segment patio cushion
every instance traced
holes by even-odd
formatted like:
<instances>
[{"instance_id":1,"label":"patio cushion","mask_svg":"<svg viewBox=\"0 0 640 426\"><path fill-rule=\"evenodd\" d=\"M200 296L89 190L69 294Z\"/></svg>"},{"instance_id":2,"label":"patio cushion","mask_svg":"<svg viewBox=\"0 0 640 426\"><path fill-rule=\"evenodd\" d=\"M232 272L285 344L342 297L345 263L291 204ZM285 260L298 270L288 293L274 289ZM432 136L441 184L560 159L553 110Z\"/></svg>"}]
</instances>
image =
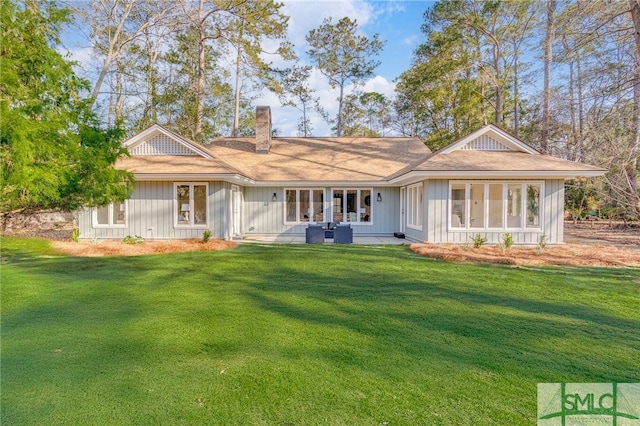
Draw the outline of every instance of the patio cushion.
<instances>
[{"instance_id":1,"label":"patio cushion","mask_svg":"<svg viewBox=\"0 0 640 426\"><path fill-rule=\"evenodd\" d=\"M349 244L353 243L353 229L351 228L351 224L339 224L334 230L334 243L339 244Z\"/></svg>"},{"instance_id":2,"label":"patio cushion","mask_svg":"<svg viewBox=\"0 0 640 426\"><path fill-rule=\"evenodd\" d=\"M306 235L305 242L309 244L312 243L324 243L324 228L320 225L309 225L306 229Z\"/></svg>"}]
</instances>

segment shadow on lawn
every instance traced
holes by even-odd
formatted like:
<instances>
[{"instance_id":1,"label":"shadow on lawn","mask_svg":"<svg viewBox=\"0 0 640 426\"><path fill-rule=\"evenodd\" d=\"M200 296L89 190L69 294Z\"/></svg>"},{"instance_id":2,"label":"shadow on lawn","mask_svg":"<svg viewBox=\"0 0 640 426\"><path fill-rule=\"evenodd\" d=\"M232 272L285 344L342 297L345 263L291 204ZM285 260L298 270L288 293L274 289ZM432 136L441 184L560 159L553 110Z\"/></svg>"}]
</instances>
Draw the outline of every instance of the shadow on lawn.
<instances>
[{"instance_id":1,"label":"shadow on lawn","mask_svg":"<svg viewBox=\"0 0 640 426\"><path fill-rule=\"evenodd\" d=\"M364 251L351 268L347 265L318 266L293 283L283 283L281 277L288 274L281 269L274 275L262 274L259 282L245 292L259 308L285 317L334 329L348 329L360 336L368 336L369 347L351 347L352 357L366 357L368 353L401 353L416 359L427 358L442 363L461 363L471 368L481 367L498 372L507 370L533 382L555 381L637 381L637 370L631 361L640 350L640 320L611 315L592 302L610 296L615 287L602 281L611 280L629 284L637 273L624 270L586 268L544 268L533 271L506 267L467 265L453 265L440 262L415 262L414 280L374 266L382 261L393 262L393 257L406 260L406 253L399 251L384 253L385 260L377 253ZM501 274L504 285L469 284L490 274ZM317 352L318 357L330 356L332 347ZM608 351L614 349L623 353L621 362ZM565 295L547 296L546 290L561 291ZM358 279L349 278L355 267L361 272ZM512 292L509 288L509 281L519 282ZM368 369L376 369L375 363L363 364ZM590 293L582 293L584 286L590 286Z\"/></svg>"},{"instance_id":2,"label":"shadow on lawn","mask_svg":"<svg viewBox=\"0 0 640 426\"><path fill-rule=\"evenodd\" d=\"M640 350L640 320L613 315L598 306L607 298L622 291L630 293L628 285L638 279L638 271L606 268L543 268L533 269L483 265L458 265L422 258L401 247L269 246L254 245L226 252L159 255L128 258L22 258L14 263L27 273L53 278L57 286L76 286L79 297L54 304L47 300L29 307L4 321L3 333L25 328L20 332L28 336L28 327L39 328L46 317L50 326L61 328L70 321L87 321L87 330L126 328L157 307L151 302L128 294L127 286L139 286L150 291L172 286L177 288L166 297L179 295L181 281L188 276L192 284L190 297L210 309L220 302L220 288L243 297L260 311L300 321L303 326L322 326L317 347L304 348L304 356L328 359L336 365L358 359L360 367L383 376L388 374L394 362L370 362L376 355L396 360L399 366L408 359L424 370L432 364L513 374L528 382L635 381L638 367L631 362ZM134 333L102 341L98 336L88 336L97 345L86 353L87 357L105 357L98 363L106 368L118 364L122 367L140 360L127 358L127 346L138 348L154 344L153 335L139 336ZM243 345L213 341L203 343L212 357L243 351ZM106 318L91 317L91 306L100 303L121 303ZM356 344L335 340L333 333L345 329L359 338ZM300 349L283 344L276 349L286 357L300 357ZM103 284L112 291L106 297L95 284ZM9 365L26 362L17 358L6 359ZM620 356L606 352L612 348L620 352ZM144 349L131 351L141 357Z\"/></svg>"}]
</instances>

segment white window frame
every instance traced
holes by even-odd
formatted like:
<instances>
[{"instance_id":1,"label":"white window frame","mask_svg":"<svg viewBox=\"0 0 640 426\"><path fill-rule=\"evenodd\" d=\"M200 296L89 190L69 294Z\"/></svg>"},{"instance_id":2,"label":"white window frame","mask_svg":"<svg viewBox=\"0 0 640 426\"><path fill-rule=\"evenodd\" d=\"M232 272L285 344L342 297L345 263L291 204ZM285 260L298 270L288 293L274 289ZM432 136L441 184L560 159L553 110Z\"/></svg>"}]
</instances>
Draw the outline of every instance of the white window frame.
<instances>
[{"instance_id":1,"label":"white window frame","mask_svg":"<svg viewBox=\"0 0 640 426\"><path fill-rule=\"evenodd\" d=\"M373 207L375 199L373 188L336 187L337 188L331 188L330 195L330 210L331 214L330 221L333 221L333 215L335 206L333 202L335 192L342 192L344 202L346 203L347 195L347 191L357 191L356 198L356 204L359 209L364 200L362 198L362 191L369 191L370 200L369 209L369 221L367 222L360 220L361 216L360 211L356 212L357 221L346 221L344 215L349 212L343 212L343 221L340 223L347 223L365 226L372 226L374 217L373 212Z\"/></svg>"},{"instance_id":2,"label":"white window frame","mask_svg":"<svg viewBox=\"0 0 640 426\"><path fill-rule=\"evenodd\" d=\"M121 203L111 203L106 206L101 207L108 207L108 216L109 224L98 224L98 207L94 207L92 210L92 224L93 228L124 228L127 226L128 218L128 204L127 199ZM113 215L116 204L119 206L124 204L124 223L113 223Z\"/></svg>"},{"instance_id":3,"label":"white window frame","mask_svg":"<svg viewBox=\"0 0 640 426\"><path fill-rule=\"evenodd\" d=\"M326 193L325 188L317 188L319 187L311 188L290 188L284 188L284 192L283 215L285 224L295 224L320 223L324 222L326 207L327 206L326 199ZM322 214L324 219L318 222L311 219L315 219L315 212L313 212L311 217L309 217L309 221L300 221L300 191L309 191L309 202L312 207L314 202L313 197L314 191L321 191L323 195L323 205L322 203L323 210ZM295 213L296 221L287 221L287 191L296 191L296 215Z\"/></svg>"},{"instance_id":4,"label":"white window frame","mask_svg":"<svg viewBox=\"0 0 640 426\"><path fill-rule=\"evenodd\" d=\"M174 182L173 189L174 202L173 205L174 227L179 228L201 229L205 229L209 227L209 210L210 210L208 201L209 195L209 187L208 182ZM195 212L194 193L195 195L194 186L205 186L205 200L206 206L205 223L194 224L195 214L189 214L189 224L183 224L178 222L178 186L189 186L189 212Z\"/></svg>"},{"instance_id":5,"label":"white window frame","mask_svg":"<svg viewBox=\"0 0 640 426\"><path fill-rule=\"evenodd\" d=\"M423 222L423 182L407 186L406 195L406 212L407 228L421 231L423 228L422 224Z\"/></svg>"},{"instance_id":6,"label":"white window frame","mask_svg":"<svg viewBox=\"0 0 640 426\"><path fill-rule=\"evenodd\" d=\"M505 181L500 181L449 181L447 199L447 231L454 232L508 231L531 232L539 232L543 231L544 213L545 181L519 181L521 180ZM520 185L523 194L520 207L522 214L521 226L517 227L509 227L507 215L508 189L509 185ZM484 223L482 227L470 227L470 220L471 203L470 192L470 185L484 185L484 211L483 215ZM489 185L498 184L502 185L502 227L489 227ZM452 199L451 197L453 185L465 185L465 215L464 222L462 227L452 227L451 219L453 214L452 209ZM533 226L527 226L526 213L527 215L527 186L536 184L540 189L539 198L538 215L539 223L537 227Z\"/></svg>"}]
</instances>

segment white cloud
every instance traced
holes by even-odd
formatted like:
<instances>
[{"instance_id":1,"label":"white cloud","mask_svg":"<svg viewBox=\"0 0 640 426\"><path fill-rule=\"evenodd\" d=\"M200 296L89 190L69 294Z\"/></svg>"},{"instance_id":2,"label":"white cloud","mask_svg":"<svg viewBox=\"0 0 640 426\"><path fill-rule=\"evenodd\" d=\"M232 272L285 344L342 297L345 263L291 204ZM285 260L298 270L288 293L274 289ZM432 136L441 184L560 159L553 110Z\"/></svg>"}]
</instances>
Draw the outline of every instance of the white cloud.
<instances>
[{"instance_id":1,"label":"white cloud","mask_svg":"<svg viewBox=\"0 0 640 426\"><path fill-rule=\"evenodd\" d=\"M276 95L272 93L265 93L258 99L257 104L270 106L272 110L273 126L278 129L280 136L295 136L297 131L297 122L301 115L300 111L292 107L282 107ZM338 110L338 102L339 88L331 88L326 78L321 74L319 70L313 69L310 78L311 86L315 88L315 96L319 97L321 105L330 118L334 118L337 114ZM383 94L389 98L393 98L395 91L395 84L378 75L368 81L363 85L356 88L364 92L377 92ZM325 122L319 115L312 111L309 115L312 124L314 136L327 136L331 135L331 125ZM345 96L351 93L356 89L353 85L348 85L345 89Z\"/></svg>"},{"instance_id":2,"label":"white cloud","mask_svg":"<svg viewBox=\"0 0 640 426\"><path fill-rule=\"evenodd\" d=\"M370 4L364 1L346 0L318 0L314 1L294 0L286 0L282 9L283 14L290 16L288 32L289 40L294 44L299 55L303 57L306 50L306 42L305 38L309 31L320 26L325 18L333 18L333 22L336 22L345 16L356 20L360 26L367 25L374 17L374 11Z\"/></svg>"},{"instance_id":3,"label":"white cloud","mask_svg":"<svg viewBox=\"0 0 640 426\"><path fill-rule=\"evenodd\" d=\"M403 10L405 5L400 2L369 2L361 0L283 0L284 4L281 10L283 14L289 16L288 40L293 43L300 58L297 65L310 64L309 59L306 55L306 36L310 30L321 25L324 19L332 17L334 22L346 16L357 21L360 28L372 27L382 23L383 19ZM95 81L100 63L89 44L84 23L80 21L64 35L70 58L79 63L79 74ZM271 105L274 125L283 136L296 135L297 119L301 116L301 112L292 107L282 107L277 95L263 89L253 105ZM331 88L326 78L315 68L310 75L310 85L314 88L322 106L330 117L336 117L338 106L338 89ZM395 84L379 75L367 81L359 90L380 92L389 97L393 95ZM331 135L331 127L316 112L311 112L310 117L314 129L313 134L318 136ZM265 59L280 68L291 66L276 55L265 55ZM232 70L235 60L235 52L231 50L219 59ZM264 40L264 45L266 51L275 51L279 41ZM345 95L351 93L354 88L350 84L345 91Z\"/></svg>"},{"instance_id":4,"label":"white cloud","mask_svg":"<svg viewBox=\"0 0 640 426\"><path fill-rule=\"evenodd\" d=\"M389 98L394 96L395 90L395 83L387 81L383 76L377 75L377 76L367 81L364 86L363 89L364 92L377 92L382 94Z\"/></svg>"},{"instance_id":5,"label":"white cloud","mask_svg":"<svg viewBox=\"0 0 640 426\"><path fill-rule=\"evenodd\" d=\"M405 38L400 42L403 44L409 46L415 46L419 39L419 36L417 35L412 35L410 36Z\"/></svg>"},{"instance_id":6,"label":"white cloud","mask_svg":"<svg viewBox=\"0 0 640 426\"><path fill-rule=\"evenodd\" d=\"M370 23L382 14L393 13L402 10L402 5L392 2L381 7L374 7L368 2L356 0L341 0L337 1L327 0L306 1L302 0L285 0L281 12L290 17L288 32L289 41L293 43L296 51L300 58L298 65L306 65L306 36L311 29L316 28L322 24L324 19L332 17L334 22L346 16L357 21L360 28ZM278 98L274 94L264 91L262 96L257 100L256 104L271 106L274 125L282 136L290 136L296 134L297 119L301 116L300 110L290 107L281 107ZM317 69L313 69L309 79L310 84L315 90L315 96L319 97L321 105L330 117L336 117L338 109L338 89L332 89L327 80ZM394 83L389 83L385 78L377 76L364 84L365 91L376 91L391 97L395 87ZM331 134L331 125L327 124L317 113L311 112L310 117L313 129L313 134L317 136L326 136ZM353 91L353 86L349 85L345 90L345 96ZM273 60L279 66L287 66L281 61Z\"/></svg>"}]
</instances>

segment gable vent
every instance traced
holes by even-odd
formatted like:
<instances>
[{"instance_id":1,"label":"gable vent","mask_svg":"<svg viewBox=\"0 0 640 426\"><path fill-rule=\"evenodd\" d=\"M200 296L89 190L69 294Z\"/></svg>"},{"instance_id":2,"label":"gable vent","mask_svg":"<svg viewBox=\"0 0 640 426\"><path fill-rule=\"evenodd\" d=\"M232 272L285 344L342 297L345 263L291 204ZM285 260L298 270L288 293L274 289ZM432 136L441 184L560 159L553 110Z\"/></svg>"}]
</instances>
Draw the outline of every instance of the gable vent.
<instances>
[{"instance_id":1,"label":"gable vent","mask_svg":"<svg viewBox=\"0 0 640 426\"><path fill-rule=\"evenodd\" d=\"M131 155L195 155L197 154L187 147L177 142L171 138L165 135L158 135L138 145L129 151Z\"/></svg>"},{"instance_id":2,"label":"gable vent","mask_svg":"<svg viewBox=\"0 0 640 426\"><path fill-rule=\"evenodd\" d=\"M488 136L484 135L466 144L459 149L464 150L469 150L492 151L508 151L513 150L505 145Z\"/></svg>"}]
</instances>

